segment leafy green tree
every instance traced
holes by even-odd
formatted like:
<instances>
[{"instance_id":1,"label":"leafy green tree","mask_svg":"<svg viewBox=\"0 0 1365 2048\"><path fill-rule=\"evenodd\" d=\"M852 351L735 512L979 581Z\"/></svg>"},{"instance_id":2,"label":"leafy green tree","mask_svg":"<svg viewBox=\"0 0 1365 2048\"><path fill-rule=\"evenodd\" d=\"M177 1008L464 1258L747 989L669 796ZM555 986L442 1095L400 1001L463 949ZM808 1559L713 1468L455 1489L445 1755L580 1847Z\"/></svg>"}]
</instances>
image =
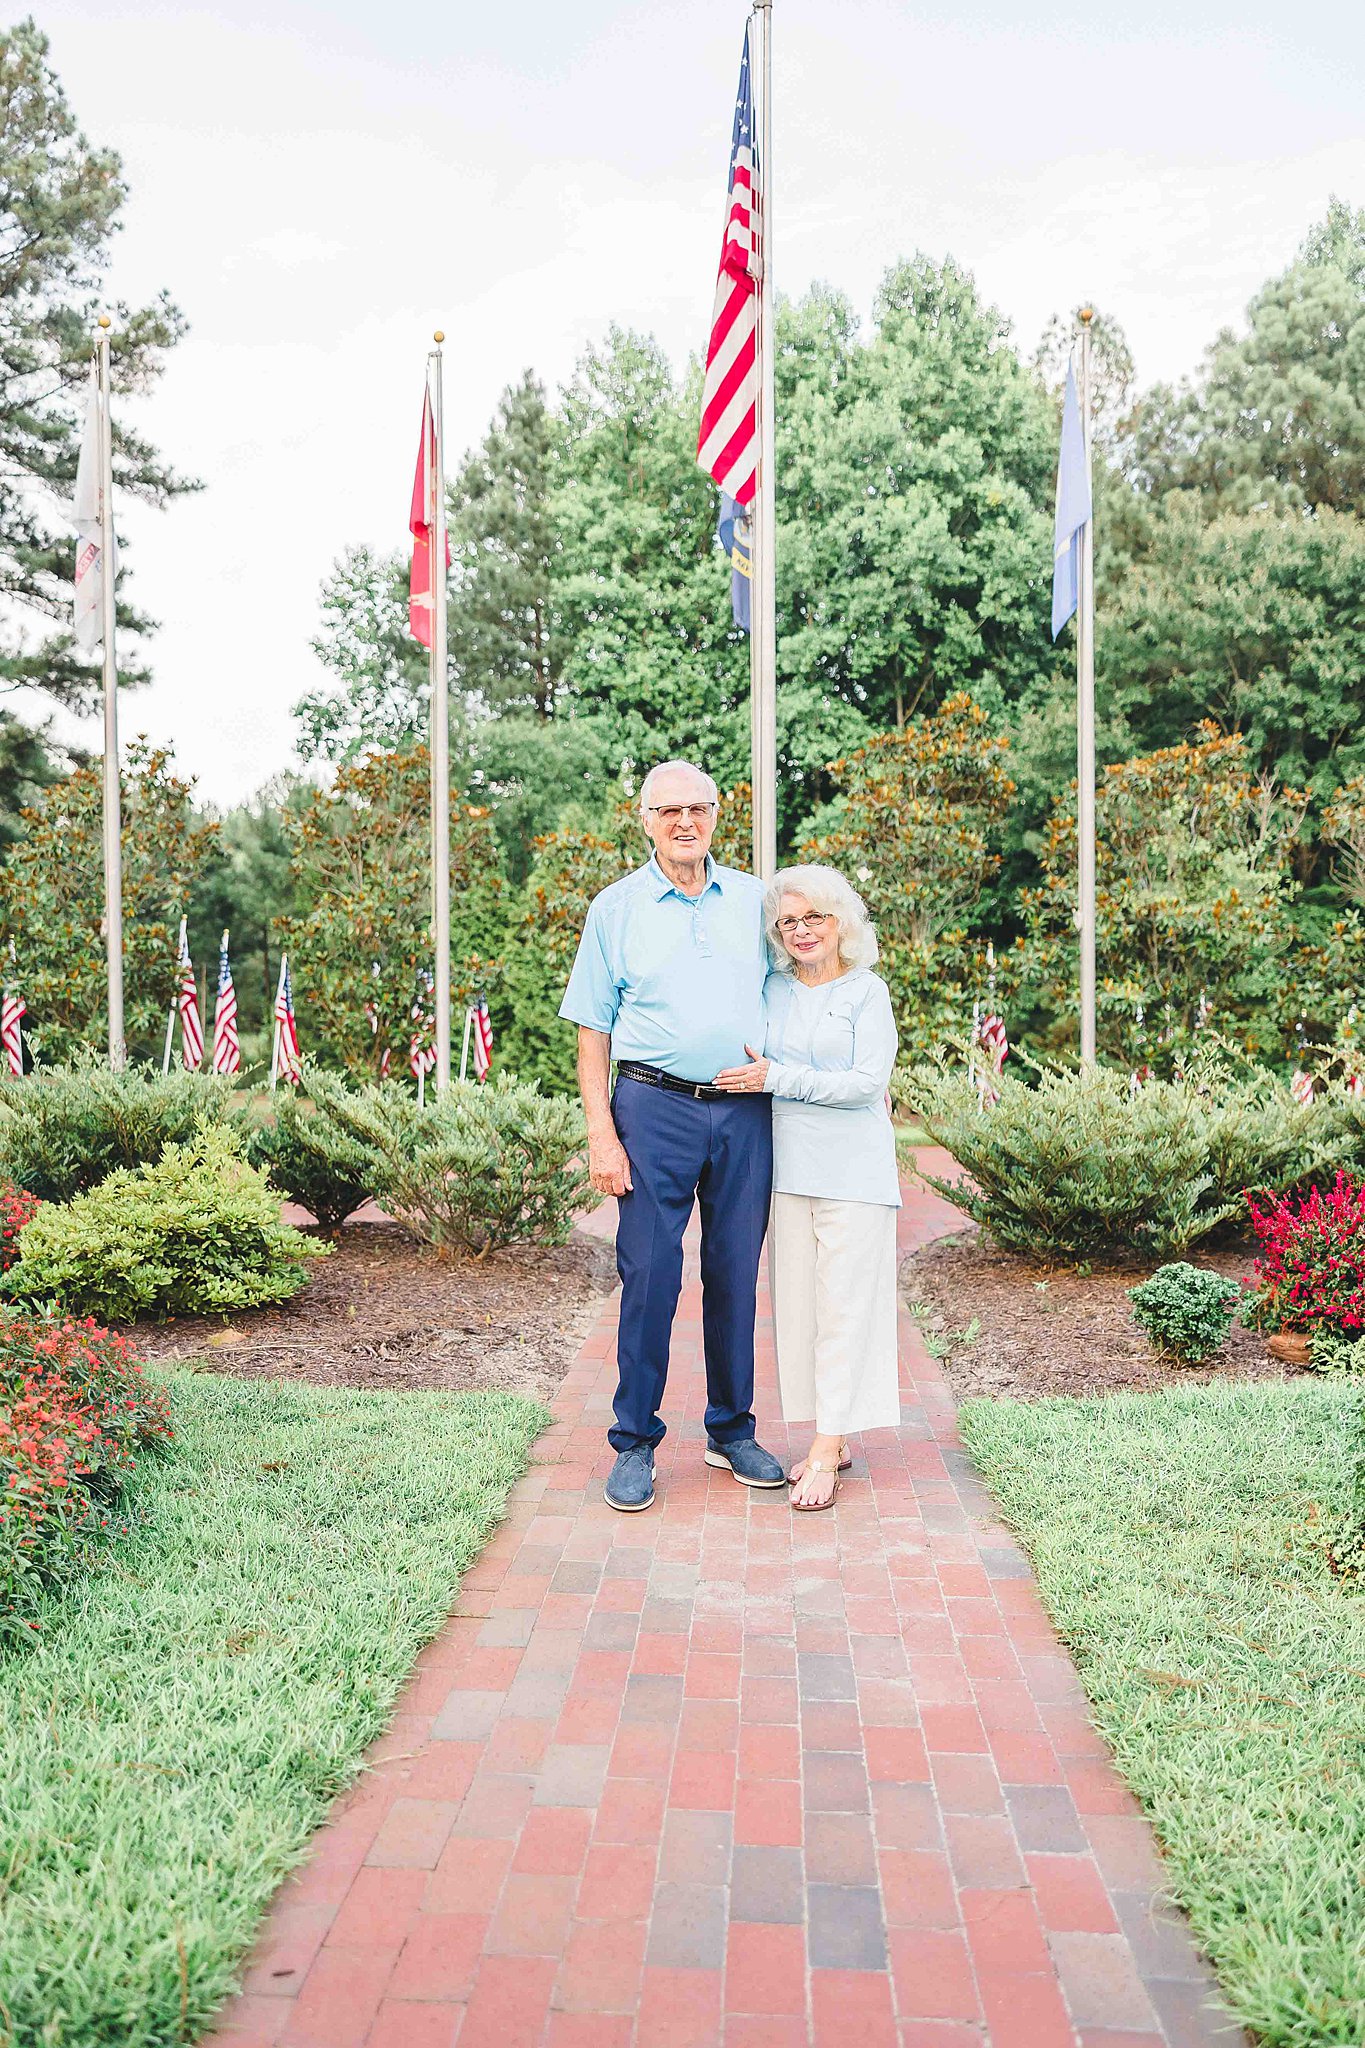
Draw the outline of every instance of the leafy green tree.
<instances>
[{"instance_id":1,"label":"leafy green tree","mask_svg":"<svg viewBox=\"0 0 1365 2048\"><path fill-rule=\"evenodd\" d=\"M53 785L24 814L25 833L0 869L0 948L14 943L19 982L29 1010L24 1029L40 1063L66 1060L81 1047L106 1048L108 1028L105 945L103 935L102 775L96 763ZM176 937L179 919L192 902L217 828L194 817L191 786L171 773L168 753L139 740L130 745L123 780L123 881L125 1029L132 1058L160 1058L165 1020L176 982Z\"/></svg>"},{"instance_id":2,"label":"leafy green tree","mask_svg":"<svg viewBox=\"0 0 1365 2048\"><path fill-rule=\"evenodd\" d=\"M8 622L0 632L0 688L33 687L76 710L89 710L99 691L99 671L77 654L69 627L74 543L64 522L54 529L42 506L47 498L67 499L73 490L85 406L92 333L100 310L110 313L113 384L118 394L141 393L159 375L165 355L185 331L182 316L165 294L140 309L105 298L105 279L127 192L118 155L92 145L82 133L50 62L48 40L28 17L0 34L0 591L10 602ZM160 505L192 486L168 468L150 445L126 427L115 408L115 490ZM120 623L130 631L147 631L151 622L121 604ZM145 672L128 661L125 641L123 681L144 680Z\"/></svg>"},{"instance_id":3,"label":"leafy green tree","mask_svg":"<svg viewBox=\"0 0 1365 2048\"><path fill-rule=\"evenodd\" d=\"M716 492L695 461L697 407L683 396L657 343L613 329L604 348L587 352L562 400L566 456L555 505L559 527L564 686L577 713L600 722L616 760L638 769L677 754L700 759L724 787L748 772L748 642L733 627L727 590L728 570L715 542Z\"/></svg>"},{"instance_id":4,"label":"leafy green tree","mask_svg":"<svg viewBox=\"0 0 1365 2048\"><path fill-rule=\"evenodd\" d=\"M1176 387L1158 385L1142 401L1136 426L1132 472L1139 487L1155 495L1174 489L1195 490L1215 510L1327 508L1348 512L1365 509L1365 214L1333 199L1326 216L1310 233L1293 264L1263 287L1249 305L1247 331L1240 336L1227 329L1212 343L1200 374Z\"/></svg>"},{"instance_id":5,"label":"leafy green tree","mask_svg":"<svg viewBox=\"0 0 1365 2048\"><path fill-rule=\"evenodd\" d=\"M1096 790L1098 1026L1102 1051L1132 1063L1167 1061L1187 1046L1201 1021L1241 1042L1250 1053L1278 1056L1285 1050L1304 997L1294 912L1299 892L1292 865L1307 797L1257 776L1245 737L1204 726L1195 739L1107 769ZM1077 1005L1075 786L1057 803L1042 853L1042 886L1025 893L1027 976L1059 1044L1075 1031Z\"/></svg>"},{"instance_id":6,"label":"leafy green tree","mask_svg":"<svg viewBox=\"0 0 1365 2048\"><path fill-rule=\"evenodd\" d=\"M249 801L211 819L218 827L188 914L193 960L203 969L212 1003L220 934L228 927L241 1038L265 1033L271 1020L278 969L278 948L273 922L297 911L286 815L309 801L307 786L282 775L268 784Z\"/></svg>"},{"instance_id":7,"label":"leafy green tree","mask_svg":"<svg viewBox=\"0 0 1365 2048\"><path fill-rule=\"evenodd\" d=\"M1096 626L1099 689L1123 721L1129 745L1141 749L1175 743L1205 718L1245 735L1249 757L1262 772L1308 789L1320 805L1340 781L1365 768L1362 680L1365 675L1365 523L1326 507L1313 514L1221 513L1207 521L1194 494L1174 493L1152 512L1147 551L1111 580Z\"/></svg>"},{"instance_id":8,"label":"leafy green tree","mask_svg":"<svg viewBox=\"0 0 1365 2048\"><path fill-rule=\"evenodd\" d=\"M555 714L559 692L562 645L557 619L559 527L552 500L559 430L539 381L529 371L503 394L485 441L467 455L448 491L453 594L450 609L450 655L462 688L482 706L497 713L532 711L545 721Z\"/></svg>"},{"instance_id":9,"label":"leafy green tree","mask_svg":"<svg viewBox=\"0 0 1365 2048\"><path fill-rule=\"evenodd\" d=\"M425 735L428 720L429 656L409 626L409 563L402 555L381 555L362 545L345 550L321 589L322 624L311 648L334 680L305 694L292 708L298 727L296 745L303 760L345 765L358 760L371 749L393 750L409 747Z\"/></svg>"},{"instance_id":10,"label":"leafy green tree","mask_svg":"<svg viewBox=\"0 0 1365 2048\"><path fill-rule=\"evenodd\" d=\"M397 1072L406 1068L414 1005L430 1013L431 936L429 755L424 747L375 755L339 771L330 789L313 791L285 816L297 913L276 919L277 943L288 950L301 1038L307 1055L361 1074L378 1072L386 1049ZM488 808L453 804L451 819L451 931L454 1001L458 1006L480 990L495 995L499 970L496 954L506 921L505 885Z\"/></svg>"},{"instance_id":11,"label":"leafy green tree","mask_svg":"<svg viewBox=\"0 0 1365 2048\"><path fill-rule=\"evenodd\" d=\"M964 689L994 709L1023 696L1048 662L1047 612L1051 546L1049 502L1056 457L1053 408L1035 378L1019 363L999 315L981 303L971 277L953 263L916 258L893 267L879 291L873 337L857 345L846 304L816 293L779 323L779 484L783 509L778 553L780 676L843 699L873 731L896 727Z\"/></svg>"}]
</instances>

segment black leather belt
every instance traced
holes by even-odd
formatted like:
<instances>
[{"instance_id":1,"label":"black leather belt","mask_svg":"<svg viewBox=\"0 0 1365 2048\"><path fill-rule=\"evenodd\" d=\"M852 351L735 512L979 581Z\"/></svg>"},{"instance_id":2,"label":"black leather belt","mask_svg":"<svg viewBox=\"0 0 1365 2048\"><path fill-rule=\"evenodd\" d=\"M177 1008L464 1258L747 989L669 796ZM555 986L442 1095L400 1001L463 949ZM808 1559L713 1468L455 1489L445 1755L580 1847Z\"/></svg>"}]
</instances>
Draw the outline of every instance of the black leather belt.
<instances>
[{"instance_id":1,"label":"black leather belt","mask_svg":"<svg viewBox=\"0 0 1365 2048\"><path fill-rule=\"evenodd\" d=\"M694 1083L649 1065L630 1061L618 1062L618 1077L702 1100L731 1100L729 1092L705 1083Z\"/></svg>"}]
</instances>

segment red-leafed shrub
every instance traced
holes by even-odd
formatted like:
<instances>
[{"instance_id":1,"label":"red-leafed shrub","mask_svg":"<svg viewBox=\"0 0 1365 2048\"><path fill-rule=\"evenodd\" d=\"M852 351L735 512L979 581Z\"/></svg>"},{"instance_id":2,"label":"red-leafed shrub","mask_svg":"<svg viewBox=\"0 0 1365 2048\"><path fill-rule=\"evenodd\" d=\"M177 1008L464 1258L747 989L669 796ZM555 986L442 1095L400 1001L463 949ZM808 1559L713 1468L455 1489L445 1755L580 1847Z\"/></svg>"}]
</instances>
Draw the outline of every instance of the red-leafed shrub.
<instances>
[{"instance_id":1,"label":"red-leafed shrub","mask_svg":"<svg viewBox=\"0 0 1365 2048\"><path fill-rule=\"evenodd\" d=\"M31 1611L38 1593L87 1563L118 1528L116 1509L120 1491L141 1449L167 1441L171 1435L167 1396L147 1382L127 1340L88 1321L0 1312L0 1642L32 1631Z\"/></svg>"},{"instance_id":2,"label":"red-leafed shrub","mask_svg":"<svg viewBox=\"0 0 1365 2048\"><path fill-rule=\"evenodd\" d=\"M1249 1197L1248 1207L1261 1250L1255 1264L1255 1291L1248 1319L1267 1329L1311 1332L1326 1328L1354 1336L1365 1330L1365 1185L1340 1171L1329 1191L1314 1187L1306 1196L1280 1197L1263 1207Z\"/></svg>"},{"instance_id":3,"label":"red-leafed shrub","mask_svg":"<svg viewBox=\"0 0 1365 2048\"><path fill-rule=\"evenodd\" d=\"M40 1205L39 1198L7 1181L0 1181L0 1272L6 1271L18 1256L17 1238L20 1232Z\"/></svg>"}]
</instances>

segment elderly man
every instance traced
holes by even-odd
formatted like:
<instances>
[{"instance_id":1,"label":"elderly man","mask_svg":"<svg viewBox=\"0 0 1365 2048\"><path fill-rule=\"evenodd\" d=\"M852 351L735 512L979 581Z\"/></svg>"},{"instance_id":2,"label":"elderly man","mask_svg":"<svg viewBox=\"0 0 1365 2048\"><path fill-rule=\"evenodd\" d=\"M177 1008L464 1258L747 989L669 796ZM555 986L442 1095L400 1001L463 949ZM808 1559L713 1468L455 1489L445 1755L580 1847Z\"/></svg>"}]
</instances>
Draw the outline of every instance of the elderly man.
<instances>
[{"instance_id":1,"label":"elderly man","mask_svg":"<svg viewBox=\"0 0 1365 2048\"><path fill-rule=\"evenodd\" d=\"M762 924L763 887L752 875L719 866L708 855L718 807L717 784L693 764L669 761L649 771L640 793L641 820L655 851L647 864L600 893L591 905L560 1015L579 1026L578 1073L588 1132L593 1187L618 1198L617 1262L623 1288L618 1340L619 1382L609 1440L617 1456L604 1496L619 1511L643 1511L654 1499L654 1450L666 1432L660 1413L682 1270L682 1241L695 1198L701 1207L704 1344L708 1391L706 1460L750 1487L783 1485L783 1465L756 1443L752 1410L756 1279L771 1197L771 1100L765 1093L730 1095L710 1085L721 1070L743 1064L747 1047L762 1051L766 954Z\"/></svg>"}]
</instances>

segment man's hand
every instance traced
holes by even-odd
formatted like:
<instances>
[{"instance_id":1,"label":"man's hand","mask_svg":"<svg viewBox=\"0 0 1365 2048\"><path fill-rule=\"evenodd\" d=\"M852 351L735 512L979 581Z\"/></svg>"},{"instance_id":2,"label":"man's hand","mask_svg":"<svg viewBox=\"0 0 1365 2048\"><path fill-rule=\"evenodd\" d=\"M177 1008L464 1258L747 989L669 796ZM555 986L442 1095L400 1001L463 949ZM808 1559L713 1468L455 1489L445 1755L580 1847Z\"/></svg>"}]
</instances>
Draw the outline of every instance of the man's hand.
<instances>
[{"instance_id":1,"label":"man's hand","mask_svg":"<svg viewBox=\"0 0 1365 2048\"><path fill-rule=\"evenodd\" d=\"M746 1043L745 1050L751 1060L749 1065L723 1071L716 1076L714 1086L726 1092L764 1092L769 1065L769 1061Z\"/></svg>"},{"instance_id":2,"label":"man's hand","mask_svg":"<svg viewBox=\"0 0 1365 2048\"><path fill-rule=\"evenodd\" d=\"M588 1147L590 1180L594 1189L601 1194L620 1196L632 1190L631 1170L628 1156L614 1129L590 1135Z\"/></svg>"}]
</instances>

